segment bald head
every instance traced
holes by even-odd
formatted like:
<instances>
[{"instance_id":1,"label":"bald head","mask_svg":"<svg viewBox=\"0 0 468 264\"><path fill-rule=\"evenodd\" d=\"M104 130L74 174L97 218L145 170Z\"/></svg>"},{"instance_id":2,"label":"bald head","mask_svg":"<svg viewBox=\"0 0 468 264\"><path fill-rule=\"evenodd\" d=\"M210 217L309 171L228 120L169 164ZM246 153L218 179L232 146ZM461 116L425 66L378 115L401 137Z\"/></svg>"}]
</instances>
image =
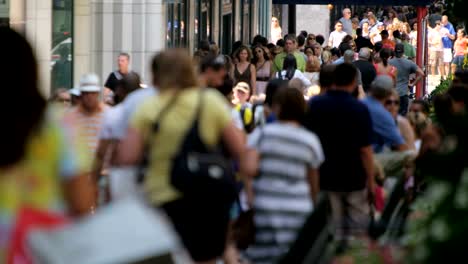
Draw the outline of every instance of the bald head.
<instances>
[{"instance_id":1,"label":"bald head","mask_svg":"<svg viewBox=\"0 0 468 264\"><path fill-rule=\"evenodd\" d=\"M443 15L441 21L443 25L447 25L449 21L448 20L448 16L444 15L444 17Z\"/></svg>"}]
</instances>

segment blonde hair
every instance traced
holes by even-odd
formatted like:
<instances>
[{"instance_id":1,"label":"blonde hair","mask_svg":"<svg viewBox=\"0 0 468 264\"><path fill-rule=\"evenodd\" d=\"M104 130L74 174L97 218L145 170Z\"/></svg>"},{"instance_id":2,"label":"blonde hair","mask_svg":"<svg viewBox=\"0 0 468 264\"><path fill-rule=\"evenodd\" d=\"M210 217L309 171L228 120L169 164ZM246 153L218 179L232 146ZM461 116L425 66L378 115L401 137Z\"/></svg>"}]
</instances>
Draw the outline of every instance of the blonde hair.
<instances>
[{"instance_id":1,"label":"blonde hair","mask_svg":"<svg viewBox=\"0 0 468 264\"><path fill-rule=\"evenodd\" d=\"M153 82L160 90L171 89L184 89L199 86L198 80L192 58L185 49L167 49L156 54L152 61L152 66Z\"/></svg>"},{"instance_id":2,"label":"blonde hair","mask_svg":"<svg viewBox=\"0 0 468 264\"><path fill-rule=\"evenodd\" d=\"M324 50L322 53L322 59L324 64L326 64L330 62L331 61L332 55L330 51L328 50Z\"/></svg>"}]
</instances>

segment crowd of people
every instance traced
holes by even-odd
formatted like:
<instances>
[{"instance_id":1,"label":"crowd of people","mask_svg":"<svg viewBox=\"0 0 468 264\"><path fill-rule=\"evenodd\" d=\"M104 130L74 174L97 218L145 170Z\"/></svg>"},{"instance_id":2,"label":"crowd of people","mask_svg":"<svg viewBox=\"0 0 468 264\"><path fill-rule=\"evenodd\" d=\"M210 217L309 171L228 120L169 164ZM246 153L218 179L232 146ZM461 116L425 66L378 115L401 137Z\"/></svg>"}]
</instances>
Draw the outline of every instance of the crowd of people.
<instances>
[{"instance_id":1,"label":"crowd of people","mask_svg":"<svg viewBox=\"0 0 468 264\"><path fill-rule=\"evenodd\" d=\"M0 28L1 48L12 58L1 64L6 80L8 101L0 106L5 111L18 109L5 116L12 129L3 130L1 138L3 149L0 159L0 259L11 261L11 242L23 209L31 207L64 216L80 217L93 214L109 204L134 195L142 196L147 204L166 215L188 254L195 263L215 263L221 259L226 263L281 263L298 244L305 226L320 225L310 217L325 203L329 203L333 239L343 245L352 238L367 238L370 224L381 214L384 221L391 195L401 182L405 194L411 193L413 199L427 182L421 180L415 161L440 150L444 137L461 134L443 129L449 116L466 115L467 81L462 66L468 43L464 28L458 28L457 37L446 16L436 21L429 34L430 49L440 36L440 47L454 48L454 59L448 59L449 52L438 48L431 58L436 61L443 55L439 69L441 75L457 72L456 84L436 103L436 120L431 121L428 101L410 99L411 88L426 74L415 62L415 39L410 24L414 18L406 8L401 15L392 10L377 15L385 18L381 23L370 9L361 21L351 18L351 9L345 8L326 44L324 37L303 31L297 36L290 34L280 38L281 30L275 32L276 43L270 43L266 37L257 35L249 46L237 41L230 55L220 55L216 44L203 40L194 56L182 49L170 49L156 53L151 62L151 84L144 89L138 74L130 70L130 55L122 52L118 57L118 69L110 74L103 86L96 74L87 74L81 77L78 87L68 90L57 90L49 104L39 93L36 63L31 47L23 37L10 29ZM14 99L20 97L27 101L28 108L14 108Z\"/></svg>"}]
</instances>

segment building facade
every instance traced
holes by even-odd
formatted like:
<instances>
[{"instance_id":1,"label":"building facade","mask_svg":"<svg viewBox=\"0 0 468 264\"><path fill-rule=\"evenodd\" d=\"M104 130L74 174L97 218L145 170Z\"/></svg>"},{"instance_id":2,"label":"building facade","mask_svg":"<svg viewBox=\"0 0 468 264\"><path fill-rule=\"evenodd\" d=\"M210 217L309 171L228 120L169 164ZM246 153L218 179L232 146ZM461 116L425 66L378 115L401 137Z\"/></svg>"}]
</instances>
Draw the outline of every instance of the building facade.
<instances>
[{"instance_id":1,"label":"building facade","mask_svg":"<svg viewBox=\"0 0 468 264\"><path fill-rule=\"evenodd\" d=\"M58 88L70 88L76 85L81 75L88 72L96 72L104 82L110 72L115 71L117 55L122 51L131 54L131 68L140 73L145 81L149 80L149 62L154 53L168 47L183 47L192 51L196 50L199 42L204 39L217 43L223 53L228 53L234 41L241 40L247 44L257 34L268 35L271 15L271 0L0 0L0 24L12 27L26 36L35 50L39 65L42 89L45 95Z\"/></svg>"}]
</instances>

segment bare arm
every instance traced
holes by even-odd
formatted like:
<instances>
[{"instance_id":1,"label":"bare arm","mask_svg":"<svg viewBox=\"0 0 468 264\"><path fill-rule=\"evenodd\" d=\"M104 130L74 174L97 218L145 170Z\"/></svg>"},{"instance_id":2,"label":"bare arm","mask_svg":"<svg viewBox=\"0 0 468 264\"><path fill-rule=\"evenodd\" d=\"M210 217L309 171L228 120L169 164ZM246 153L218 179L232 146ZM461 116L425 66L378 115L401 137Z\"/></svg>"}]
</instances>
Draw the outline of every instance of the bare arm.
<instances>
[{"instance_id":1,"label":"bare arm","mask_svg":"<svg viewBox=\"0 0 468 264\"><path fill-rule=\"evenodd\" d=\"M72 216L82 216L86 215L90 213L92 208L96 206L97 196L96 198L97 190L97 186L95 181L91 178L89 174L85 173L71 178L63 183L64 197L66 201Z\"/></svg>"},{"instance_id":2,"label":"bare arm","mask_svg":"<svg viewBox=\"0 0 468 264\"><path fill-rule=\"evenodd\" d=\"M252 85L251 90L251 92L252 90L251 95L255 96L256 94L256 67L252 64L250 64L251 80L251 85Z\"/></svg>"},{"instance_id":3,"label":"bare arm","mask_svg":"<svg viewBox=\"0 0 468 264\"><path fill-rule=\"evenodd\" d=\"M374 179L374 166L373 151L371 146L368 146L361 148L360 152L361 154L361 158L366 173L367 179L367 187L369 194L369 199L371 199L371 197L374 193L375 180ZM370 202L374 202L372 201L370 200Z\"/></svg>"},{"instance_id":4,"label":"bare arm","mask_svg":"<svg viewBox=\"0 0 468 264\"><path fill-rule=\"evenodd\" d=\"M111 143L111 140L100 139L98 143L98 147L97 148L94 162L93 167L92 175L95 180L98 180L103 169L105 156L109 147Z\"/></svg>"},{"instance_id":5,"label":"bare arm","mask_svg":"<svg viewBox=\"0 0 468 264\"><path fill-rule=\"evenodd\" d=\"M419 67L418 66L416 73L416 77L412 84L411 82L410 85L412 86L419 82L424 76L425 78L425 74L423 70Z\"/></svg>"},{"instance_id":6,"label":"bare arm","mask_svg":"<svg viewBox=\"0 0 468 264\"><path fill-rule=\"evenodd\" d=\"M318 169L309 168L308 171L308 177L307 177L309 185L311 196L312 199L315 205L318 201L318 194L320 190L319 183L319 173Z\"/></svg>"},{"instance_id":7,"label":"bare arm","mask_svg":"<svg viewBox=\"0 0 468 264\"><path fill-rule=\"evenodd\" d=\"M144 144L144 140L143 136L140 132L133 128L129 128L126 137L119 143L117 152L116 163L123 165L135 165L142 161L143 156Z\"/></svg>"}]
</instances>

